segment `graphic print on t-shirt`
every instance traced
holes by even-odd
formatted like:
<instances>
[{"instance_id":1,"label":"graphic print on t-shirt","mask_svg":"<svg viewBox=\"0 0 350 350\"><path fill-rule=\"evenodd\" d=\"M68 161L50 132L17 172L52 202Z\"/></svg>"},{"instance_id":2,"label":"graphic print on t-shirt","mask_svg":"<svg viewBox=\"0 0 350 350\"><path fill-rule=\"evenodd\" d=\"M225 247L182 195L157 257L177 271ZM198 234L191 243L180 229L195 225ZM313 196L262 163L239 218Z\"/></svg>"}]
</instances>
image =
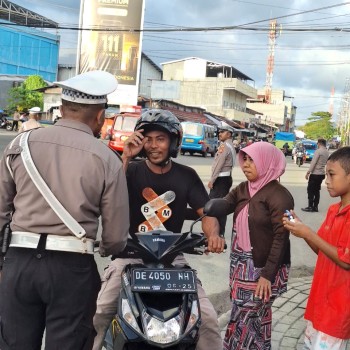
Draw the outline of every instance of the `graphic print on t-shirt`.
<instances>
[{"instance_id":1,"label":"graphic print on t-shirt","mask_svg":"<svg viewBox=\"0 0 350 350\"><path fill-rule=\"evenodd\" d=\"M168 205L175 200L175 193L172 191L168 191L161 195L159 195L150 188L148 187L143 190L142 195L149 202L141 206L141 212L147 220L140 224L138 228L139 232L146 232L152 230L166 230L163 223L171 217L172 211Z\"/></svg>"}]
</instances>

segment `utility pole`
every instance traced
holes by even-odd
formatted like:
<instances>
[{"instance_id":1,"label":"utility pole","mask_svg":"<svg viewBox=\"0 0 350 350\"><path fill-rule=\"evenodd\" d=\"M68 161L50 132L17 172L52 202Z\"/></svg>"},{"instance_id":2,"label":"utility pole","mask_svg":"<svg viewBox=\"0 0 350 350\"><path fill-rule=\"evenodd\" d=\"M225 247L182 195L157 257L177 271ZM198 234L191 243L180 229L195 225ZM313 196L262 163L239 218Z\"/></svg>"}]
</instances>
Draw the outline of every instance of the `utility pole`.
<instances>
[{"instance_id":1,"label":"utility pole","mask_svg":"<svg viewBox=\"0 0 350 350\"><path fill-rule=\"evenodd\" d=\"M338 134L340 135L341 139L341 146L346 146L350 145L350 134L349 136L350 126L349 112L350 110L350 78L346 78L345 86L343 95L341 101L341 105L340 110L338 116L338 120L337 124L338 128Z\"/></svg>"},{"instance_id":2,"label":"utility pole","mask_svg":"<svg viewBox=\"0 0 350 350\"><path fill-rule=\"evenodd\" d=\"M277 24L277 20L271 20L270 22L269 41L269 54L268 58L266 74L265 91L265 102L269 104L270 102L271 104L271 98L272 82L274 67L274 59L275 53L276 39L280 34L281 30L281 26Z\"/></svg>"},{"instance_id":3,"label":"utility pole","mask_svg":"<svg viewBox=\"0 0 350 350\"><path fill-rule=\"evenodd\" d=\"M331 95L329 107L329 112L331 116L333 116L334 110L334 96L335 90L333 85L331 88Z\"/></svg>"}]
</instances>

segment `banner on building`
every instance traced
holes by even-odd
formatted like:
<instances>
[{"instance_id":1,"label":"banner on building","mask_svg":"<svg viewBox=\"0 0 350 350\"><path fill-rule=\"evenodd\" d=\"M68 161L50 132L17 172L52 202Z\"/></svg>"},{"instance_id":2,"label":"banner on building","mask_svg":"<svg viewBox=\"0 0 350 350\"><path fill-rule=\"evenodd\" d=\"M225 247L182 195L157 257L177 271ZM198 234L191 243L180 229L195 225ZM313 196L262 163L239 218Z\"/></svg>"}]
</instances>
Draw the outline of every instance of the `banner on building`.
<instances>
[{"instance_id":1,"label":"banner on building","mask_svg":"<svg viewBox=\"0 0 350 350\"><path fill-rule=\"evenodd\" d=\"M154 99L180 100L180 97L181 81L178 81L174 80L168 81L152 80L151 83L151 98Z\"/></svg>"},{"instance_id":2,"label":"banner on building","mask_svg":"<svg viewBox=\"0 0 350 350\"><path fill-rule=\"evenodd\" d=\"M142 34L138 31L134 30L143 29L144 0L81 0L80 19L80 27L84 29L80 32L77 59L77 68L78 74L93 70L101 70L106 71L114 75L118 81L118 87L117 91L107 97L110 104L121 104L136 105L138 92L140 66L141 62L141 52Z\"/></svg>"}]
</instances>

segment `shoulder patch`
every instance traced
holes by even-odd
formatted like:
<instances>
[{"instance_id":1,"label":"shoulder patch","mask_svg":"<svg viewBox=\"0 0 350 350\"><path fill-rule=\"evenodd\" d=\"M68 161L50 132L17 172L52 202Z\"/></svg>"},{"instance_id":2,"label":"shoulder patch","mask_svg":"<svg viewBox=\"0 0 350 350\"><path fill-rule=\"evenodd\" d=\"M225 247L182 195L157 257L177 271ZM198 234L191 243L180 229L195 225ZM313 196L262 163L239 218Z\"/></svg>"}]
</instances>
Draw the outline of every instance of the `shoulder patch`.
<instances>
[{"instance_id":1,"label":"shoulder patch","mask_svg":"<svg viewBox=\"0 0 350 350\"><path fill-rule=\"evenodd\" d=\"M22 151L23 150L21 146L17 145L13 146L12 148L8 148L5 152L5 156L16 155L20 154Z\"/></svg>"},{"instance_id":2,"label":"shoulder patch","mask_svg":"<svg viewBox=\"0 0 350 350\"><path fill-rule=\"evenodd\" d=\"M225 146L224 144L221 144L219 147L217 152L220 153L224 152Z\"/></svg>"}]
</instances>

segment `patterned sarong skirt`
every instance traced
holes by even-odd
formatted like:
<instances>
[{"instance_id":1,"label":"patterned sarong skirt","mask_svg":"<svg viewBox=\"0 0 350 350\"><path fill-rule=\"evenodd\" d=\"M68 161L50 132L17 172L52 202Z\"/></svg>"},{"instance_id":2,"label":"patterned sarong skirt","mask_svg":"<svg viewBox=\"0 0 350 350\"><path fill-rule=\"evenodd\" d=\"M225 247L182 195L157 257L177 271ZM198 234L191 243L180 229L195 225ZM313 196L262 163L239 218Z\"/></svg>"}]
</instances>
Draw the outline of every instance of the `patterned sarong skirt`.
<instances>
[{"instance_id":1,"label":"patterned sarong skirt","mask_svg":"<svg viewBox=\"0 0 350 350\"><path fill-rule=\"evenodd\" d=\"M262 268L255 268L251 252L245 252L237 246L236 239L233 239L232 250L230 257L230 283L232 306L232 311L225 335L223 349L226 350L238 350L242 349L257 350L266 350L271 349L271 343L272 305L274 300L283 293L287 291L287 285L289 269L289 265L282 265L279 269L271 287L272 289L272 294L269 300L265 302L261 299L254 297L255 291L261 272Z\"/></svg>"}]
</instances>

